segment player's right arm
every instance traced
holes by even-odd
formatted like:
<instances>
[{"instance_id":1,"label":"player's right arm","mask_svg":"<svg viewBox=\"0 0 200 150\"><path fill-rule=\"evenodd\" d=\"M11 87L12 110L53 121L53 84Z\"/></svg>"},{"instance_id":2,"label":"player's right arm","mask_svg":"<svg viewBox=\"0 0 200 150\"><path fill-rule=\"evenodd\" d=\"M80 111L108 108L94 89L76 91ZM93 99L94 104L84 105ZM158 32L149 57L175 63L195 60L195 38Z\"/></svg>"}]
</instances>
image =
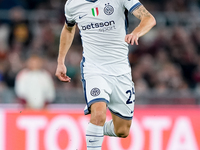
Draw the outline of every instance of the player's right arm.
<instances>
[{"instance_id":1,"label":"player's right arm","mask_svg":"<svg viewBox=\"0 0 200 150\"><path fill-rule=\"evenodd\" d=\"M57 67L55 75L57 76L59 80L67 82L70 82L71 78L66 75L67 71L67 69L65 65L65 58L68 51L72 43L74 37L75 31L76 26L70 27L65 23L65 24L61 32L60 39L59 52L57 62Z\"/></svg>"}]
</instances>

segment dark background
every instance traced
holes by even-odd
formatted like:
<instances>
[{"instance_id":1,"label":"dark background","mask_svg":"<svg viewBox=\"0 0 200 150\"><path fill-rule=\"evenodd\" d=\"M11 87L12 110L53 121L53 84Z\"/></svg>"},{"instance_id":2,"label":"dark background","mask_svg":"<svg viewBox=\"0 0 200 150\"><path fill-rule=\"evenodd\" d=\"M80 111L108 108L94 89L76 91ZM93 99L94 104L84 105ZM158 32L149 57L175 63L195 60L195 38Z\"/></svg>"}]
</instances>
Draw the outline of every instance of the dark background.
<instances>
[{"instance_id":1,"label":"dark background","mask_svg":"<svg viewBox=\"0 0 200 150\"><path fill-rule=\"evenodd\" d=\"M155 17L157 21L157 25L146 35L139 39L139 46L130 46L129 58L132 69L132 75L136 90L137 103L142 104L200 104L200 0L192 0L141 0L141 2ZM55 86L57 91L57 95L54 103L84 103L80 75L79 64L82 57L82 51L81 42L78 30L77 30L73 44L66 58L66 64L68 68L68 74L72 79L72 83L62 83L54 76L56 68L56 61L58 52L59 40L59 36L63 25L65 21L64 14L64 8L65 0L56 1L54 0L0 0L0 103L18 103L13 89L15 85L15 78L18 72L25 67L25 62L28 57L34 53L42 56L45 63L45 69L49 71L54 79ZM138 23L137 19L129 14L130 26L129 31L133 30Z\"/></svg>"}]
</instances>

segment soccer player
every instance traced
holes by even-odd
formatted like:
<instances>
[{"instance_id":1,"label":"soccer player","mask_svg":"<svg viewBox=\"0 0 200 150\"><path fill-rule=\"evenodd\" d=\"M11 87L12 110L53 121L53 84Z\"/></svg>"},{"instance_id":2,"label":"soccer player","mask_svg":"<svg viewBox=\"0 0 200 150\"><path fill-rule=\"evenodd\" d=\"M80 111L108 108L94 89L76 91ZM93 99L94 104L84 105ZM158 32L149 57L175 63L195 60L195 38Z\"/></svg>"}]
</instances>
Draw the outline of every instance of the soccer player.
<instances>
[{"instance_id":1,"label":"soccer player","mask_svg":"<svg viewBox=\"0 0 200 150\"><path fill-rule=\"evenodd\" d=\"M87 150L101 150L104 135L124 138L128 136L134 111L135 93L134 86L131 75L131 70L128 59L128 44L134 44L138 45L138 38L147 33L156 23L155 19L138 0L68 0L65 5L65 10L66 22L62 30L60 38L60 43L56 75L61 81L70 82L70 78L66 75L67 69L64 63L65 61L65 57L70 47L74 37L76 25L78 25L81 36L83 48L83 56L81 64L82 80L86 103L87 104L84 111L85 114L91 114L90 121L86 130L86 136ZM126 21L125 10L127 10L140 20L139 25L129 34L126 33ZM112 115L112 120L106 122L106 114L107 106Z\"/></svg>"}]
</instances>

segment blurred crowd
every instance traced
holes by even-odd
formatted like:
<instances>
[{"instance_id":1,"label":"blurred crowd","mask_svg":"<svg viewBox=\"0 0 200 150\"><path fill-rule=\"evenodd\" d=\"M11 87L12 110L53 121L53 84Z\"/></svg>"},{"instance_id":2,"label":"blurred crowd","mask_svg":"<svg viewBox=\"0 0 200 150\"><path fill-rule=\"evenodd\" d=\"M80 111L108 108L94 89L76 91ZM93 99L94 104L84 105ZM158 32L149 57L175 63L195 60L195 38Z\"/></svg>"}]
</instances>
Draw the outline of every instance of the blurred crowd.
<instances>
[{"instance_id":1,"label":"blurred crowd","mask_svg":"<svg viewBox=\"0 0 200 150\"><path fill-rule=\"evenodd\" d=\"M64 8L65 0L61 0L57 1L53 0L0 0L0 13L6 10L9 12L7 18L2 16L0 18L0 93L8 89L14 89L16 77L19 72L26 67L28 58L33 55L39 55L43 60L43 68L51 74L56 89L62 89L66 90L77 89L81 89L80 71L79 67L82 56L82 50L80 37L78 29L77 30L73 44L66 58L67 71L68 75L72 78L72 82L67 84L60 82L54 75L56 70L58 49L59 45L59 36L65 20L64 13ZM164 93L169 90L180 91L178 90L188 91L193 90L200 94L200 25L192 28L188 28L182 24L176 24L174 25L169 22L163 26L158 26L145 36L139 39L139 46L130 46L129 58L132 69L133 80L136 86L137 95L142 95L147 91L152 89L158 91L158 93ZM200 14L200 0L162 0L140 0L147 8L150 12L185 12L189 13L194 12ZM38 19L32 21L27 12L32 12L41 12L37 14ZM56 11L56 16L54 13L54 18L45 15L44 10L52 12L53 10ZM185 20L190 19L186 17Z\"/></svg>"}]
</instances>

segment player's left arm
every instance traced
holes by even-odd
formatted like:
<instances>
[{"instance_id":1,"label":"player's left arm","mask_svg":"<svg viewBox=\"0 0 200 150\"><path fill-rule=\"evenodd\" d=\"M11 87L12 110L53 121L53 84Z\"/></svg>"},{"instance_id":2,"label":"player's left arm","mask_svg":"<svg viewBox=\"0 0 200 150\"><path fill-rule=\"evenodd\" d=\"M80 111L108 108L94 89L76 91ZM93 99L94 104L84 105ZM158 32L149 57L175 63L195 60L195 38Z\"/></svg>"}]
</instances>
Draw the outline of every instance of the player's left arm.
<instances>
[{"instance_id":1,"label":"player's left arm","mask_svg":"<svg viewBox=\"0 0 200 150\"><path fill-rule=\"evenodd\" d=\"M133 11L133 15L139 19L140 19L140 23L139 24L131 33L126 35L125 40L127 43L133 45L135 43L137 46L138 44L138 38L142 36L148 32L152 27L156 25L156 21L152 14L147 10L146 9L143 5L142 5L137 8L137 9Z\"/></svg>"}]
</instances>

